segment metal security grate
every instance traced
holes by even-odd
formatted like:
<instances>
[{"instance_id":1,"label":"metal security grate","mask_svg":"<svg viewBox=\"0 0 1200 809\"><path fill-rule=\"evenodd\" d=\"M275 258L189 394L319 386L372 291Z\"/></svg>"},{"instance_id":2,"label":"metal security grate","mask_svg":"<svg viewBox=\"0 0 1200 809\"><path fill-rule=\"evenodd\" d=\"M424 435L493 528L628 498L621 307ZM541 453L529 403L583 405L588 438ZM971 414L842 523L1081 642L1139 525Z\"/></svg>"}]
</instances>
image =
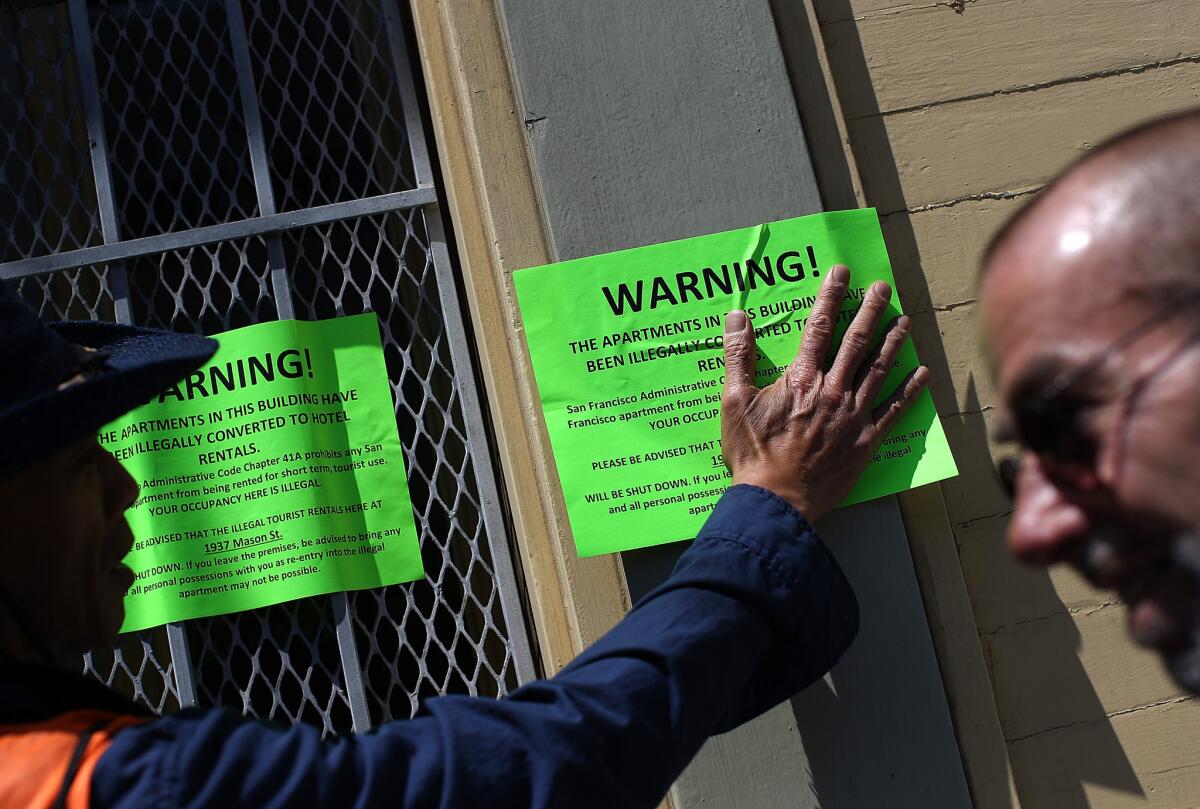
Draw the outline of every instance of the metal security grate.
<instances>
[{"instance_id":1,"label":"metal security grate","mask_svg":"<svg viewBox=\"0 0 1200 809\"><path fill-rule=\"evenodd\" d=\"M100 224L86 141L86 130L67 14L62 8L25 14L0 14L0 213L7 235L0 243L0 261L11 261L25 256L65 250L101 243Z\"/></svg>"},{"instance_id":2,"label":"metal security grate","mask_svg":"<svg viewBox=\"0 0 1200 809\"><path fill-rule=\"evenodd\" d=\"M312 319L374 311L379 317L427 576L423 582L295 602L138 633L87 657L85 670L159 711L190 705L228 705L252 715L317 724L327 733L362 731L388 719L411 716L422 697L446 692L498 695L535 676L454 276L449 262L406 41L407 21L395 0L339 0L335 2L188 0L95 3L72 0L0 14L0 216L12 235L0 251L0 274L48 317L116 320L206 334L285 316Z\"/></svg>"}]
</instances>

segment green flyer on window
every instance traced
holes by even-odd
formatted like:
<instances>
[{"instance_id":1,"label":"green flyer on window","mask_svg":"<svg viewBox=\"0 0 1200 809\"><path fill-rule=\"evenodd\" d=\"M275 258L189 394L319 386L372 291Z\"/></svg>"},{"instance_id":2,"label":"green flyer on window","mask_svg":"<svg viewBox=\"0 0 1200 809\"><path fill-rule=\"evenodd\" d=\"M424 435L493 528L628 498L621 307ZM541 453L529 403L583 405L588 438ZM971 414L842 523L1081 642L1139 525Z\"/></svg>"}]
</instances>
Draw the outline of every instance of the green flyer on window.
<instances>
[{"instance_id":1,"label":"green flyer on window","mask_svg":"<svg viewBox=\"0 0 1200 809\"><path fill-rule=\"evenodd\" d=\"M140 495L127 514L136 542L126 561L137 577L126 599L123 632L193 618L250 609L319 594L376 587L417 579L424 573L376 315L368 314L316 322L282 321L264 323L216 335L220 348L207 365L101 431L101 439L139 483Z\"/></svg>"}]
</instances>

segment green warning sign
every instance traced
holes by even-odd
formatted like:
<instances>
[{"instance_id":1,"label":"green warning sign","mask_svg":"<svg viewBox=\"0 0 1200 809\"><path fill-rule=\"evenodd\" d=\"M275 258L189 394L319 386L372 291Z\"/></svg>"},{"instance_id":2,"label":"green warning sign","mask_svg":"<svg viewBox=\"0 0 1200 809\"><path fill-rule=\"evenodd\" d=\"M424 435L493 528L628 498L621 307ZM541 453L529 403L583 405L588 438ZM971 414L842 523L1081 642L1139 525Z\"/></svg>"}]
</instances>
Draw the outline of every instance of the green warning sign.
<instances>
[{"instance_id":1,"label":"green warning sign","mask_svg":"<svg viewBox=\"0 0 1200 809\"><path fill-rule=\"evenodd\" d=\"M793 359L824 272L837 263L851 268L851 288L839 320L838 341L856 312L869 285L879 280L895 283L874 209L820 214L521 270L514 279L543 409L577 548L582 557L693 538L730 480L720 449L720 394L724 380L722 340L724 314L735 308L746 310L754 326L758 345L757 375L760 387L776 379ZM844 506L956 475L955 465L929 394L924 392L887 438ZM910 342L902 349L881 398L920 363ZM890 315L902 314L893 295Z\"/></svg>"},{"instance_id":2,"label":"green warning sign","mask_svg":"<svg viewBox=\"0 0 1200 809\"><path fill-rule=\"evenodd\" d=\"M375 314L314 322L280 321L260 324L217 335L220 347L209 364L101 431L101 442L124 464L140 486L140 495L127 514L136 542L126 561L137 577L126 599L125 632L181 620L250 609L323 593L376 587L417 579L423 572L390 389Z\"/></svg>"}]
</instances>

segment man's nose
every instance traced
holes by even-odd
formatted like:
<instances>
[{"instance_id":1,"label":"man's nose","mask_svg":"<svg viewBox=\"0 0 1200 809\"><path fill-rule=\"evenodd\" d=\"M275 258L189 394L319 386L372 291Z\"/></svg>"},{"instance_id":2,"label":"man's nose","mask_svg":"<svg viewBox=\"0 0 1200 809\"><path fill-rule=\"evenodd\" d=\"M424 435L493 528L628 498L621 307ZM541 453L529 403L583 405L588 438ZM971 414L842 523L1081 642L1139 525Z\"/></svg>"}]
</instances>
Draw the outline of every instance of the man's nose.
<instances>
[{"instance_id":1,"label":"man's nose","mask_svg":"<svg viewBox=\"0 0 1200 809\"><path fill-rule=\"evenodd\" d=\"M1076 544L1086 536L1088 528L1087 514L1079 504L1065 497L1063 493L1047 476L1037 457L1031 453L1026 453L1016 480L1016 496L1015 509L1008 528L1008 543L1013 556L1026 564L1049 565L1069 558Z\"/></svg>"},{"instance_id":2,"label":"man's nose","mask_svg":"<svg viewBox=\"0 0 1200 809\"><path fill-rule=\"evenodd\" d=\"M105 468L107 484L107 503L110 513L114 516L124 513L137 499L140 493L140 487L136 481L116 458L106 451Z\"/></svg>"}]
</instances>

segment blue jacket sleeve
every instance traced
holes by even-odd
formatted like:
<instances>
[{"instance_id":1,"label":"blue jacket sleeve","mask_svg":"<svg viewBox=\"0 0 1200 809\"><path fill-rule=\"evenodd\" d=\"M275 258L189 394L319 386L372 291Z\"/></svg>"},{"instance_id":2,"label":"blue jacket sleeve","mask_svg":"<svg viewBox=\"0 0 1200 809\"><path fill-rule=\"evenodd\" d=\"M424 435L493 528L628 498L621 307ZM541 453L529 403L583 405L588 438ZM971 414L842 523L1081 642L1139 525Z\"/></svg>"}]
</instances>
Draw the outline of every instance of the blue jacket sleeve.
<instances>
[{"instance_id":1,"label":"blue jacket sleeve","mask_svg":"<svg viewBox=\"0 0 1200 809\"><path fill-rule=\"evenodd\" d=\"M806 521L788 503L761 489L737 485L725 494L691 548L683 555L670 578L639 602L626 618L555 677L526 685L500 700L448 696L426 700L415 719L387 723L372 733L324 742L312 727L281 728L244 718L226 710L185 711L121 733L100 760L92 781L94 807L304 806L487 807L654 807L709 735L736 727L822 676L848 646L857 629L857 604L840 568Z\"/></svg>"}]
</instances>

